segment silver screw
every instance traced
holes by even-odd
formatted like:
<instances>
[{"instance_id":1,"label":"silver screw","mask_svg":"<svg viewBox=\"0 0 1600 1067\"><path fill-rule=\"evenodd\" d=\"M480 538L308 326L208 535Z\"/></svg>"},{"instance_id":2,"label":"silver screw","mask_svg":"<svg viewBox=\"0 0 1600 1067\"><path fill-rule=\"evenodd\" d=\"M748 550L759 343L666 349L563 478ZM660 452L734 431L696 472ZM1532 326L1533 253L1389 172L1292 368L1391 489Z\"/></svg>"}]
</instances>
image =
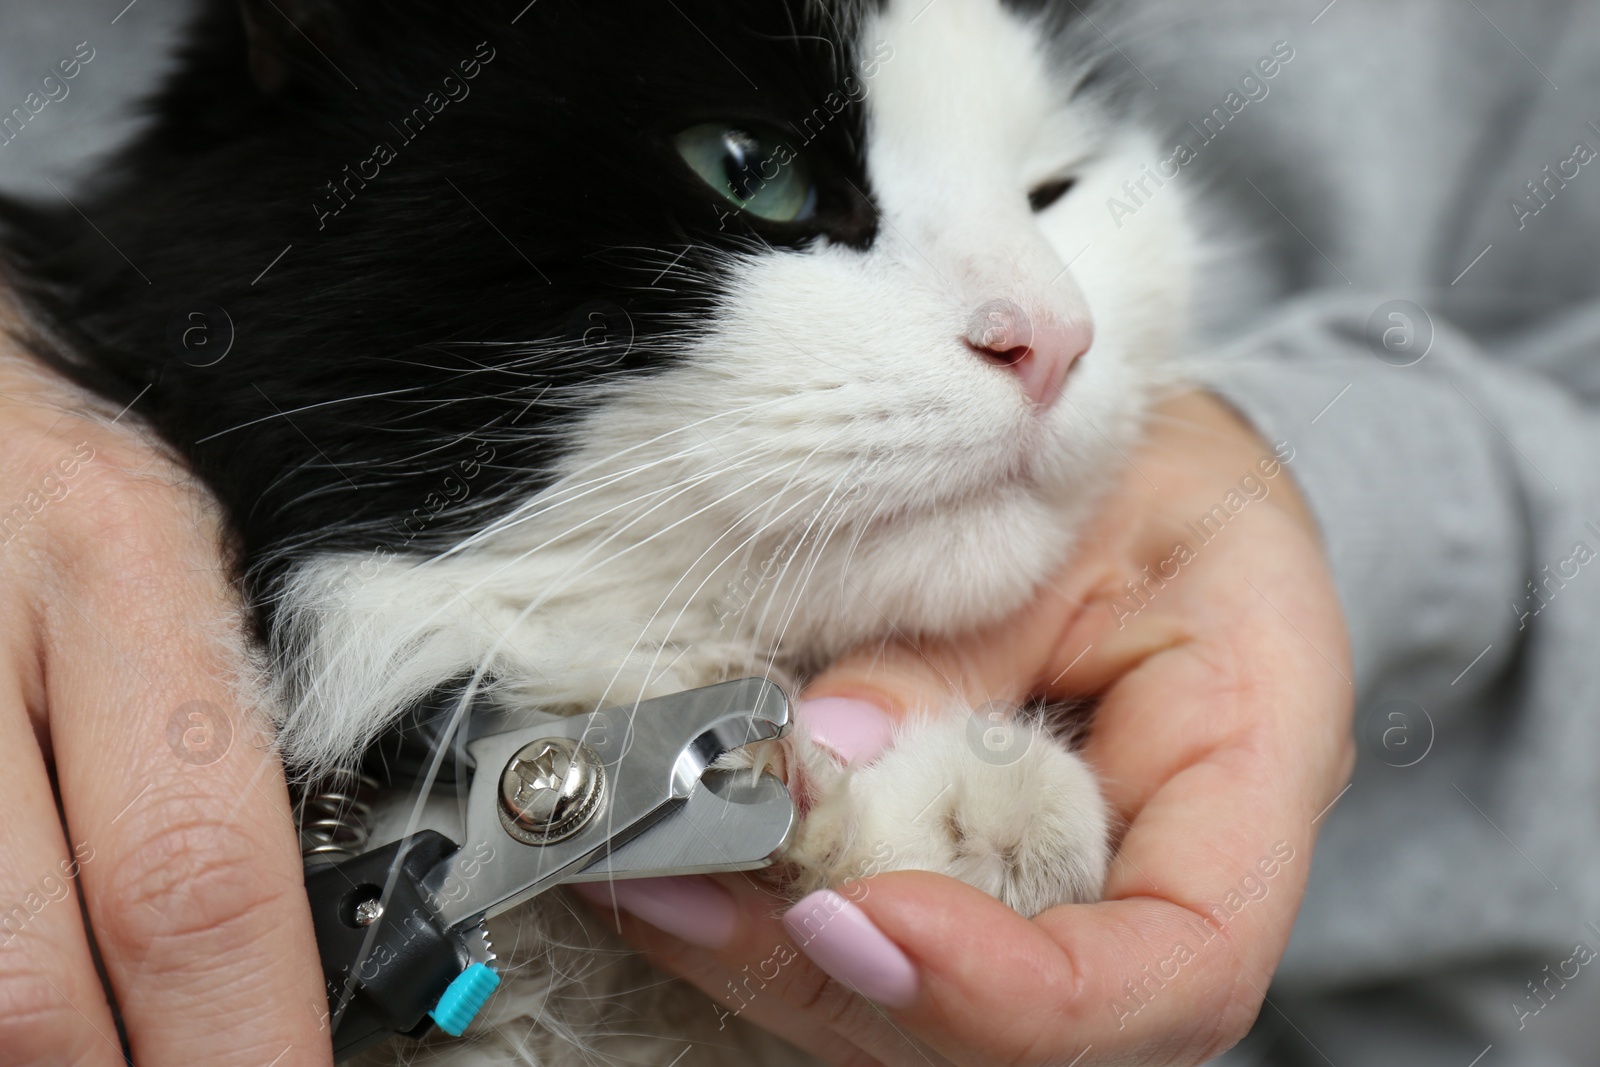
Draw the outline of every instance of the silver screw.
<instances>
[{"instance_id":1,"label":"silver screw","mask_svg":"<svg viewBox=\"0 0 1600 1067\"><path fill-rule=\"evenodd\" d=\"M532 742L518 751L506 765L500 782L500 812L502 824L509 834L526 844L545 845L569 838L581 830L599 809L605 780L600 757L588 746L568 738L552 737Z\"/></svg>"},{"instance_id":2,"label":"silver screw","mask_svg":"<svg viewBox=\"0 0 1600 1067\"><path fill-rule=\"evenodd\" d=\"M354 910L354 921L358 927L369 927L379 919L384 913L383 905L376 899L367 899L358 903Z\"/></svg>"}]
</instances>

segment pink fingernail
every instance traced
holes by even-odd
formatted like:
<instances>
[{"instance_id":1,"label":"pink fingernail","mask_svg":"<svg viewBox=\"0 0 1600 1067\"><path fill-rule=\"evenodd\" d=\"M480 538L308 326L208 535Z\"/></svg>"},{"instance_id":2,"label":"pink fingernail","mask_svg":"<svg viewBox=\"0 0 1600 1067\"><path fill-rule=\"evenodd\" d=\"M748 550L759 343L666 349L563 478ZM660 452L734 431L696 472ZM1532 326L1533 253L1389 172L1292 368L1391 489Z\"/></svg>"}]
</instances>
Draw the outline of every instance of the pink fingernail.
<instances>
[{"instance_id":1,"label":"pink fingernail","mask_svg":"<svg viewBox=\"0 0 1600 1067\"><path fill-rule=\"evenodd\" d=\"M919 984L917 971L905 954L887 938L856 905L832 890L820 890L800 900L783 918L784 927L800 949L827 974L869 999L892 1008L907 1008L916 1000Z\"/></svg>"},{"instance_id":2,"label":"pink fingernail","mask_svg":"<svg viewBox=\"0 0 1600 1067\"><path fill-rule=\"evenodd\" d=\"M796 720L805 727L813 741L827 749L845 763L870 763L890 747L893 737L893 722L885 711L876 704L853 698L829 697L803 701L796 710Z\"/></svg>"},{"instance_id":3,"label":"pink fingernail","mask_svg":"<svg viewBox=\"0 0 1600 1067\"><path fill-rule=\"evenodd\" d=\"M718 884L702 875L583 883L570 886L575 893L604 908L618 907L671 935L705 948L720 949L731 943L737 928L737 908L731 895Z\"/></svg>"}]
</instances>

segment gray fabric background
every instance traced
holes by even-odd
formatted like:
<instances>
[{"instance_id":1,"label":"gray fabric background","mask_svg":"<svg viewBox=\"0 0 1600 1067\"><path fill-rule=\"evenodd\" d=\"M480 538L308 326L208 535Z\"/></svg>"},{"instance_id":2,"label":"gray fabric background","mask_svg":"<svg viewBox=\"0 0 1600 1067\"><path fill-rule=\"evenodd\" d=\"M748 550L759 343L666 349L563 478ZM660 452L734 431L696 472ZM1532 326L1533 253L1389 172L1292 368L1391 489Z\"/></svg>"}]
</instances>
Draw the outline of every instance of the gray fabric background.
<instances>
[{"instance_id":1,"label":"gray fabric background","mask_svg":"<svg viewBox=\"0 0 1600 1067\"><path fill-rule=\"evenodd\" d=\"M1297 55L1176 181L1198 199L1215 243L1195 364L1270 437L1295 444L1294 470L1322 525L1355 639L1361 758L1352 786L1327 815L1304 913L1255 1034L1226 1060L1233 1066L1575 1067L1600 1063L1600 966L1590 964L1520 1029L1513 1005L1581 940L1600 951L1600 561L1582 568L1523 629L1518 627L1526 583L1573 554L1575 541L1600 551L1600 160L1588 165L1521 229L1507 202L1581 140L1599 151L1600 4L1569 0L1126 0L1096 22L1137 68L1151 105L1177 136L1212 112L1275 41L1290 41ZM49 195L92 170L92 151L134 129L128 98L158 74L184 0L9 0L0 17L0 114L10 110L54 61L88 39L98 52L66 100L52 105L0 154L0 187ZM1379 360L1367 323L1382 305L1409 299L1428 356L1409 368Z\"/></svg>"},{"instance_id":2,"label":"gray fabric background","mask_svg":"<svg viewBox=\"0 0 1600 1067\"><path fill-rule=\"evenodd\" d=\"M0 116L10 115L61 59L71 56L80 42L89 42L96 56L71 83L68 96L45 106L10 144L0 146L0 187L9 191L56 196L47 181L53 180L70 194L70 181L83 174L96 152L135 129L134 98L157 78L189 5L188 0L136 0L130 8L127 0L6 0L0 7Z\"/></svg>"}]
</instances>

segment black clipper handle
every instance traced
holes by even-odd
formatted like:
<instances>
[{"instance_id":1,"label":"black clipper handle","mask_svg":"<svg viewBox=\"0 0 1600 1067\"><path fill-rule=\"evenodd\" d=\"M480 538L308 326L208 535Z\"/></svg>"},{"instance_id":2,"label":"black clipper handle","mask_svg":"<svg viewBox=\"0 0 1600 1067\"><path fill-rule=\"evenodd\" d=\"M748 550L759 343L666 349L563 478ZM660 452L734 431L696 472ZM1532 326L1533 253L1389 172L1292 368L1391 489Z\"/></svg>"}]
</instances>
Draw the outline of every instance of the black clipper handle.
<instances>
[{"instance_id":1,"label":"black clipper handle","mask_svg":"<svg viewBox=\"0 0 1600 1067\"><path fill-rule=\"evenodd\" d=\"M435 831L425 830L389 845L336 864L308 869L306 883L328 993L335 1059L341 1061L395 1034L421 1038L433 1024L427 1015L470 962L466 945L439 922L422 887L422 879L459 846ZM393 872L393 884L377 918L372 917Z\"/></svg>"}]
</instances>

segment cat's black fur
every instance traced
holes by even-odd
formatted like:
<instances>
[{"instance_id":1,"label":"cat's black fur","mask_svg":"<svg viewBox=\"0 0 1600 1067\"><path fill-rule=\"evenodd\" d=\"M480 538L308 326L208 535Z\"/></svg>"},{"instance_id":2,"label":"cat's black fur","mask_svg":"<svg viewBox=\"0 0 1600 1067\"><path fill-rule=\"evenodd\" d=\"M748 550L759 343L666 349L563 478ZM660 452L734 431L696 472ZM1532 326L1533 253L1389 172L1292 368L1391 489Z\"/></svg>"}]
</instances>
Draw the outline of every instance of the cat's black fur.
<instances>
[{"instance_id":1,"label":"cat's black fur","mask_svg":"<svg viewBox=\"0 0 1600 1067\"><path fill-rule=\"evenodd\" d=\"M21 290L56 341L30 341L96 390L128 403L181 451L220 498L239 538L240 566L268 623L274 581L292 558L333 549L436 549L483 525L484 511L545 485L564 431L609 378L667 365L713 313L730 255L827 239L863 246L875 235L859 101L824 123L804 124L856 61L836 43L857 4L808 4L809 24L778 0L497 0L441 5L421 0L217 0L201 10L179 67L150 105L155 124L69 204L4 205L5 241ZM822 197L813 223L780 225L733 214L675 153L672 136L699 121L755 119L804 139ZM442 478L468 464L476 473L469 506L429 511ZM358 174L382 142L395 157L368 181Z\"/></svg>"}]
</instances>

